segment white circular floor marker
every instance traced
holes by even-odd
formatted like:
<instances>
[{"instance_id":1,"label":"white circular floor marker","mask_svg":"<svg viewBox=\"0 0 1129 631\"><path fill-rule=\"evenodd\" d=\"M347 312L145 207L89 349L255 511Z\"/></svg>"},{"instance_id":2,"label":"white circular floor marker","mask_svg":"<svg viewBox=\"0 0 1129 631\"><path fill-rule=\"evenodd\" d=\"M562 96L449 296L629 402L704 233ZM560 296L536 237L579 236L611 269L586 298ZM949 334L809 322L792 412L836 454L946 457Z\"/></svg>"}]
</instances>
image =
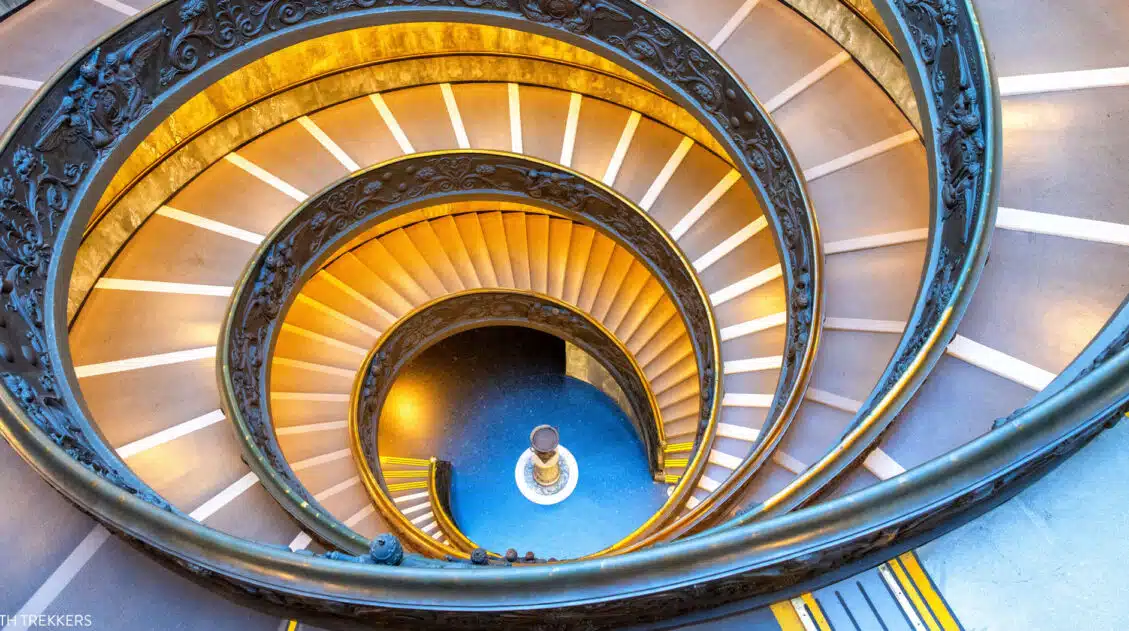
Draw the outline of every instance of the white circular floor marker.
<instances>
[{"instance_id":1,"label":"white circular floor marker","mask_svg":"<svg viewBox=\"0 0 1129 631\"><path fill-rule=\"evenodd\" d=\"M558 446L561 472L557 483L547 487L542 486L535 481L533 477L532 449L526 449L519 458L515 467L515 482L519 490L525 498L539 505L551 505L559 503L571 495L576 488L579 476L578 464L575 458L567 448Z\"/></svg>"}]
</instances>

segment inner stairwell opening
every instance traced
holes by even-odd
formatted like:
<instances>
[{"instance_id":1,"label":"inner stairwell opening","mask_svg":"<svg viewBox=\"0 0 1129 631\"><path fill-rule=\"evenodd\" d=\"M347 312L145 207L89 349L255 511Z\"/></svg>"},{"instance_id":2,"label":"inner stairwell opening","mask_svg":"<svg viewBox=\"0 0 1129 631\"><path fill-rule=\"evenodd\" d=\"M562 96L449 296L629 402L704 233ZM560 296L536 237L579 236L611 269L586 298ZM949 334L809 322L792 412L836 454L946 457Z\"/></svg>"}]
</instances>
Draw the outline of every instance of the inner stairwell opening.
<instances>
[{"instance_id":1,"label":"inner stairwell opening","mask_svg":"<svg viewBox=\"0 0 1129 631\"><path fill-rule=\"evenodd\" d=\"M592 553L613 544L646 520L666 499L666 485L656 482L648 466L646 450L624 409L600 388L577 377L587 376L598 383L598 369L588 366L582 375L577 369L587 355L554 335L523 327L492 326L465 331L443 340L416 357L397 377L379 416L378 447L379 454L429 454L452 464L450 499L451 517L462 533L482 547L500 554L511 548L523 556L532 551L539 558L570 558ZM559 429L561 445L576 459L576 488L564 501L550 505L535 504L524 496L515 481L515 463L530 446L530 430L545 423Z\"/></svg>"}]
</instances>

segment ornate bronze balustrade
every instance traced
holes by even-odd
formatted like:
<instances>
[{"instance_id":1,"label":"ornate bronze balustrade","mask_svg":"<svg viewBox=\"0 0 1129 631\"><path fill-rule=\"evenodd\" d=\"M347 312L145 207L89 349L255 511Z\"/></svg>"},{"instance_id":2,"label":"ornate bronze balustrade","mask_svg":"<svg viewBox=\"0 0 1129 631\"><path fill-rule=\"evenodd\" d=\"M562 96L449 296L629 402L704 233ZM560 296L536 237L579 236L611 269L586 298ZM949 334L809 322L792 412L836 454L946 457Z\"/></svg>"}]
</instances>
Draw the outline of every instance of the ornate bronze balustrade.
<instances>
[{"instance_id":1,"label":"ornate bronze balustrade","mask_svg":"<svg viewBox=\"0 0 1129 631\"><path fill-rule=\"evenodd\" d=\"M570 39L623 59L705 118L734 149L743 175L754 175L779 246L789 295L789 347L780 392L791 392L819 334L818 245L797 171L779 139L737 81L701 46L645 7L621 0L438 0L431 2L356 0L186 0L157 6L124 26L53 79L5 137L0 165L0 214L5 224L0 295L6 316L0 342L4 437L46 480L111 530L155 558L208 586L263 609L335 626L411 626L415 628L540 628L572 624L603 628L650 622L738 600L752 607L834 580L953 528L1006 499L1049 470L1124 413L1129 385L1129 353L1124 330L1105 336L1075 380L986 435L936 460L858 493L793 513L622 556L523 569L487 568L472 572L350 564L300 555L222 534L178 515L131 474L99 437L78 397L65 342L65 271L99 191L126 149L190 91L245 60L304 36L382 20L419 19L493 20ZM930 259L911 321L879 388L869 397L844 449L857 461L909 397L950 338L982 266L993 212L999 152L998 109L984 45L968 0L882 0L880 8L914 81L934 179ZM837 477L838 463L804 479L805 490L817 490L816 476Z\"/></svg>"},{"instance_id":2,"label":"ornate bronze balustrade","mask_svg":"<svg viewBox=\"0 0 1129 631\"><path fill-rule=\"evenodd\" d=\"M603 185L574 172L533 159L501 152L451 151L401 157L349 176L308 199L275 229L262 244L233 292L232 303L221 333L219 375L224 406L243 444L245 459L284 508L326 542L356 555L365 551L370 543L325 511L292 471L278 444L269 410L270 360L284 314L306 281L332 256L357 235L379 223L415 209L437 204L470 200L510 200L544 208L592 226L618 242L650 270L677 307L694 349L701 396L698 449L685 475L663 508L625 540L632 541L657 529L681 506L703 469L713 440L719 401L720 345L707 297L689 263L666 234L647 214ZM638 425L644 442L657 461L662 448L661 427L653 422ZM374 421L370 413L357 428L366 448L375 447L375 429L363 424ZM428 541L415 541L435 553ZM407 351L401 348L389 361Z\"/></svg>"},{"instance_id":3,"label":"ornate bronze balustrade","mask_svg":"<svg viewBox=\"0 0 1129 631\"><path fill-rule=\"evenodd\" d=\"M764 462L784 433L801 400L810 372L821 325L821 255L817 228L799 168L762 107L731 71L703 44L649 8L629 0L435 0L422 5L414 0L166 0L130 20L61 72L38 94L5 135L0 164L11 164L0 190L0 204L12 225L3 242L11 255L0 268L12 285L5 302L9 311L20 314L7 330L14 349L28 349L4 379L39 428L57 435L56 443L103 476L154 502L161 502L102 441L81 402L66 347L65 286L79 240L102 191L132 149L172 111L200 89L248 61L301 40L362 26L407 21L461 21L486 23L548 35L596 52L637 73L701 120L714 133L759 198L779 253L789 316L781 375L765 429L743 473L725 484L730 491ZM684 500L689 487L680 482L674 500Z\"/></svg>"},{"instance_id":4,"label":"ornate bronze balustrade","mask_svg":"<svg viewBox=\"0 0 1129 631\"><path fill-rule=\"evenodd\" d=\"M973 294L987 258L995 217L1001 154L999 99L989 59L973 6L969 0L884 0L876 3L888 25L898 25L892 29L913 83L926 132L924 136L932 181L932 212L926 264L911 315L899 344L876 385L835 447L777 494L727 524L726 528L786 512L812 500L865 458L924 381L954 335Z\"/></svg>"}]
</instances>

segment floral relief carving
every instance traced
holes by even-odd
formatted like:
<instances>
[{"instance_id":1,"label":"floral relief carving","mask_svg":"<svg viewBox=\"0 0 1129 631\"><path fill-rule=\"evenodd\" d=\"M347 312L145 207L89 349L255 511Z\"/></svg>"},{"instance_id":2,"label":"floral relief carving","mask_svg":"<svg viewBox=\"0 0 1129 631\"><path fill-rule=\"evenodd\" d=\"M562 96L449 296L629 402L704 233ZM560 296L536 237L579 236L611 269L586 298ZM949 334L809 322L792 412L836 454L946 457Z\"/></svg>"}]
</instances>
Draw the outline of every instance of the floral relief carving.
<instances>
[{"instance_id":1,"label":"floral relief carving","mask_svg":"<svg viewBox=\"0 0 1129 631\"><path fill-rule=\"evenodd\" d=\"M96 150L103 150L118 140L126 129L149 110L152 98L144 87L146 65L159 49L167 30L157 29L104 54L101 47L89 55L79 68L78 77L73 80L55 114L48 120L36 145L37 150L50 151L65 143L83 141Z\"/></svg>"},{"instance_id":2,"label":"floral relief carving","mask_svg":"<svg viewBox=\"0 0 1129 631\"><path fill-rule=\"evenodd\" d=\"M926 290L919 299L920 316L911 322L906 344L892 361L882 385L874 394L879 395L889 391L916 362L944 313L952 307L967 260L974 231L982 221L980 202L989 185L986 166L988 133L982 111L989 105L977 78L982 76L985 60L979 59L976 36L970 32L966 18L955 0L894 0L894 5L910 26L910 34L921 56L926 85L939 116L933 127L940 180L939 238L934 246L936 260L931 277L925 280ZM872 395L871 402L881 397Z\"/></svg>"},{"instance_id":3,"label":"floral relief carving","mask_svg":"<svg viewBox=\"0 0 1129 631\"><path fill-rule=\"evenodd\" d=\"M45 306L45 283L52 257L52 248L69 209L74 191L86 171L85 165L66 162L54 172L48 158L36 148L20 145L12 154L12 165L0 172L0 299L3 309L0 319L0 379L30 419L72 458L91 471L130 493L163 508L170 509L169 504L141 482L112 456L86 421L68 406L56 376L50 353L52 342L47 332ZM92 138L75 132L72 143L82 136L93 149Z\"/></svg>"},{"instance_id":4,"label":"floral relief carving","mask_svg":"<svg viewBox=\"0 0 1129 631\"><path fill-rule=\"evenodd\" d=\"M592 29L595 19L605 19L623 21L629 20L630 16L612 3L598 0L518 0L518 8L524 16L531 21L548 24L576 33L586 33Z\"/></svg>"}]
</instances>

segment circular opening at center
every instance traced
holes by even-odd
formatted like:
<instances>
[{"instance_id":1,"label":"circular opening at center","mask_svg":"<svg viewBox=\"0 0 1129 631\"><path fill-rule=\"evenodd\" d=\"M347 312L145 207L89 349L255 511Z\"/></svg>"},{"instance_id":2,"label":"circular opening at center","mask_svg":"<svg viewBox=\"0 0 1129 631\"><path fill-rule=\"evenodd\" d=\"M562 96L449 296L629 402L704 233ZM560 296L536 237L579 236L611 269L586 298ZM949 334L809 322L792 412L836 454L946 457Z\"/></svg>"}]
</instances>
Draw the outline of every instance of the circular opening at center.
<instances>
[{"instance_id":1,"label":"circular opening at center","mask_svg":"<svg viewBox=\"0 0 1129 631\"><path fill-rule=\"evenodd\" d=\"M476 544L492 551L534 551L539 557L574 558L611 546L647 520L666 500L665 485L653 480L645 448L627 415L613 399L595 386L568 374L565 340L533 329L501 326L474 329L451 336L421 354L399 373L383 407L379 423L379 454L384 457L436 458L451 463L450 516L460 531ZM538 484L531 470L542 449L559 457L560 475L547 485ZM409 488L403 495L419 493Z\"/></svg>"}]
</instances>

